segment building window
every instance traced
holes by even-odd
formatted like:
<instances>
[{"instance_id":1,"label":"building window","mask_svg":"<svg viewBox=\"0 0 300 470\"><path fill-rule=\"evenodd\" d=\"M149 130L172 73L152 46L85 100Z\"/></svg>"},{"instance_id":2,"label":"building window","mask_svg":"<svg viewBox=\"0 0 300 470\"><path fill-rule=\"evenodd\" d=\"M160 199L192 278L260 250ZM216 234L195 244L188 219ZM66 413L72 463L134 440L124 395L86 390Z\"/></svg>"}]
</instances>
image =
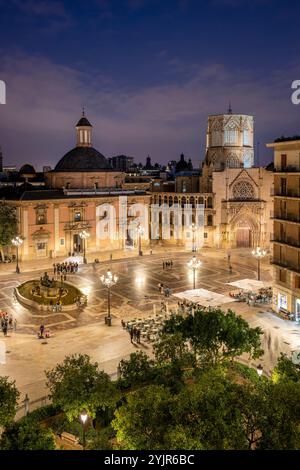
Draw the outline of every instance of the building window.
<instances>
[{"instance_id":1,"label":"building window","mask_svg":"<svg viewBox=\"0 0 300 470\"><path fill-rule=\"evenodd\" d=\"M45 250L46 248L46 243L37 243L37 249L40 250Z\"/></svg>"},{"instance_id":2,"label":"building window","mask_svg":"<svg viewBox=\"0 0 300 470\"><path fill-rule=\"evenodd\" d=\"M65 242L64 238L61 238L60 241L60 245L63 246L64 246Z\"/></svg>"},{"instance_id":3,"label":"building window","mask_svg":"<svg viewBox=\"0 0 300 470\"><path fill-rule=\"evenodd\" d=\"M300 289L300 276L295 276L295 288Z\"/></svg>"},{"instance_id":4,"label":"building window","mask_svg":"<svg viewBox=\"0 0 300 470\"><path fill-rule=\"evenodd\" d=\"M45 206L39 206L35 208L36 214L36 224L38 225L42 225L47 223L47 210Z\"/></svg>"},{"instance_id":5,"label":"building window","mask_svg":"<svg viewBox=\"0 0 300 470\"><path fill-rule=\"evenodd\" d=\"M46 217L46 213L44 212L38 212L37 217L37 225L39 225L46 224L47 222Z\"/></svg>"},{"instance_id":6,"label":"building window","mask_svg":"<svg viewBox=\"0 0 300 470\"><path fill-rule=\"evenodd\" d=\"M285 283L286 281L286 271L284 270L280 270L279 273L279 278L280 282Z\"/></svg>"},{"instance_id":7,"label":"building window","mask_svg":"<svg viewBox=\"0 0 300 470\"><path fill-rule=\"evenodd\" d=\"M220 129L219 129L212 131L212 146L221 146L222 144L222 134Z\"/></svg>"},{"instance_id":8,"label":"building window","mask_svg":"<svg viewBox=\"0 0 300 470\"><path fill-rule=\"evenodd\" d=\"M208 226L212 226L213 224L213 217L212 215L208 215L207 218L207 224Z\"/></svg>"},{"instance_id":9,"label":"building window","mask_svg":"<svg viewBox=\"0 0 300 470\"><path fill-rule=\"evenodd\" d=\"M278 296L278 307L281 309L283 309L287 310L287 296L284 294L279 293Z\"/></svg>"},{"instance_id":10,"label":"building window","mask_svg":"<svg viewBox=\"0 0 300 470\"><path fill-rule=\"evenodd\" d=\"M82 219L81 214L82 213L78 211L74 213L74 221L77 222L81 221Z\"/></svg>"},{"instance_id":11,"label":"building window","mask_svg":"<svg viewBox=\"0 0 300 470\"><path fill-rule=\"evenodd\" d=\"M285 154L281 154L281 169L285 169L287 165L287 155Z\"/></svg>"},{"instance_id":12,"label":"building window","mask_svg":"<svg viewBox=\"0 0 300 470\"><path fill-rule=\"evenodd\" d=\"M248 146L249 144L249 130L247 129L246 128L243 132L243 144L244 146Z\"/></svg>"},{"instance_id":13,"label":"building window","mask_svg":"<svg viewBox=\"0 0 300 470\"><path fill-rule=\"evenodd\" d=\"M281 178L280 185L280 194L284 196L286 195L286 180L285 178Z\"/></svg>"},{"instance_id":14,"label":"building window","mask_svg":"<svg viewBox=\"0 0 300 470\"><path fill-rule=\"evenodd\" d=\"M241 180L243 181L238 181L233 187L233 197L236 199L254 199L255 197L255 193L254 189L252 185L249 181Z\"/></svg>"},{"instance_id":15,"label":"building window","mask_svg":"<svg viewBox=\"0 0 300 470\"><path fill-rule=\"evenodd\" d=\"M234 122L230 122L225 130L225 144L234 145L238 144L237 143L238 137L238 131L235 123Z\"/></svg>"},{"instance_id":16,"label":"building window","mask_svg":"<svg viewBox=\"0 0 300 470\"><path fill-rule=\"evenodd\" d=\"M208 235L205 231L204 233L204 238L207 239L208 237Z\"/></svg>"}]
</instances>

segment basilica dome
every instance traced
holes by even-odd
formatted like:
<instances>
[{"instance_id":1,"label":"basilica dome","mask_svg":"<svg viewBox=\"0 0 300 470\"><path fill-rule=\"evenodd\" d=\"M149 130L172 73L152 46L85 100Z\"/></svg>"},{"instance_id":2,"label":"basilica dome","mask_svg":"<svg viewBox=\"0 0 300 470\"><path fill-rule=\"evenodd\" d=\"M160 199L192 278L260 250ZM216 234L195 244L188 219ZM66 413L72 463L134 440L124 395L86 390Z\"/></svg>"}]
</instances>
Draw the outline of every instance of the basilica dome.
<instances>
[{"instance_id":1,"label":"basilica dome","mask_svg":"<svg viewBox=\"0 0 300 470\"><path fill-rule=\"evenodd\" d=\"M86 117L84 111L80 119L76 125L76 131L77 145L63 156L57 164L53 172L97 172L105 170L111 170L111 167L107 159L98 151L92 146L92 126Z\"/></svg>"},{"instance_id":2,"label":"basilica dome","mask_svg":"<svg viewBox=\"0 0 300 470\"><path fill-rule=\"evenodd\" d=\"M55 167L54 171L61 172L86 172L103 170L107 170L112 169L107 159L99 152L95 148L91 147L85 147L77 146L64 155Z\"/></svg>"}]
</instances>

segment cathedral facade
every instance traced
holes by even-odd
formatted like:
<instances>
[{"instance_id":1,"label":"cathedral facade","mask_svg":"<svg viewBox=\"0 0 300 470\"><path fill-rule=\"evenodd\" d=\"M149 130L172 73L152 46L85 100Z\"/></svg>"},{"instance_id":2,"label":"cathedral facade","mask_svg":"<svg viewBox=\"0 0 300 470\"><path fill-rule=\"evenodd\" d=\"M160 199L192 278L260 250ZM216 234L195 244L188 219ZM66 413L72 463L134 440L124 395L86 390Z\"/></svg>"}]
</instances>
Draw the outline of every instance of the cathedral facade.
<instances>
[{"instance_id":1,"label":"cathedral facade","mask_svg":"<svg viewBox=\"0 0 300 470\"><path fill-rule=\"evenodd\" d=\"M229 110L227 114L209 116L206 137L206 153L200 169L194 170L190 160L186 161L183 153L176 165L175 178L171 181L152 178L152 184L146 187L144 183L135 182L128 186L125 172L113 168L108 159L92 146L92 127L84 113L76 126L76 146L64 155L53 169L45 174L45 186L38 189L29 183L33 180L28 169L23 189L19 196L7 197L7 203L16 207L19 221L19 234L24 240L19 252L22 259L71 256L82 252L84 246L87 253L108 252L117 249L133 248L138 246L140 235L129 225L139 217L143 225L142 241L144 246L160 244L184 246L188 249L206 247L228 249L238 247L253 247L260 246L269 249L272 236L273 185L273 173L264 168L254 166L253 130L253 117L248 115L238 115ZM160 228L155 239L149 240L153 222L150 208L151 204L162 206L157 220ZM115 236L99 237L98 228L107 222L107 233L110 229L110 210L115 215ZM167 208L170 237L163 237L162 226ZM180 237L174 223L178 216L178 208L183 209L187 208L188 216L180 215ZM199 204L203 207L202 226L198 227L197 212ZM81 236L83 229L90 234L84 242Z\"/></svg>"}]
</instances>

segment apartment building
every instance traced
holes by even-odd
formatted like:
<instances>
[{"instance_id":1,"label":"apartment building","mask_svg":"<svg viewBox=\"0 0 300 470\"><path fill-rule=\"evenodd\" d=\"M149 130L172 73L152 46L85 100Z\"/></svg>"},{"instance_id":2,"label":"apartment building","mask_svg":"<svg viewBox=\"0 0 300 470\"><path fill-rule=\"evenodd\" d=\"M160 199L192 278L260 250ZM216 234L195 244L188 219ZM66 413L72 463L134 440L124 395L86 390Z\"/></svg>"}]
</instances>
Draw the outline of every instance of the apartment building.
<instances>
[{"instance_id":1,"label":"apartment building","mask_svg":"<svg viewBox=\"0 0 300 470\"><path fill-rule=\"evenodd\" d=\"M273 306L274 310L285 315L288 319L300 321L300 135L293 138L284 138L278 139L273 143L267 144L267 147L274 149L274 211L273 244L274 283Z\"/></svg>"}]
</instances>

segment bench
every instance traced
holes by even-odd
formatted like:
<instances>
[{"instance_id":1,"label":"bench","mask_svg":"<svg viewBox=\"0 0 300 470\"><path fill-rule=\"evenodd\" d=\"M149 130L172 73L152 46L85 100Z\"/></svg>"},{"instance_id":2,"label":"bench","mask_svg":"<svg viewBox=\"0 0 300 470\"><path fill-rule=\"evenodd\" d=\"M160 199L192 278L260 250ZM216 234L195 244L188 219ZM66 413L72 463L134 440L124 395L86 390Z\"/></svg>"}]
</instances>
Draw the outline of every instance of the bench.
<instances>
[{"instance_id":1,"label":"bench","mask_svg":"<svg viewBox=\"0 0 300 470\"><path fill-rule=\"evenodd\" d=\"M79 440L76 436L72 434L67 432L62 432L60 436L62 440L65 440L71 443L76 444L80 441Z\"/></svg>"}]
</instances>

